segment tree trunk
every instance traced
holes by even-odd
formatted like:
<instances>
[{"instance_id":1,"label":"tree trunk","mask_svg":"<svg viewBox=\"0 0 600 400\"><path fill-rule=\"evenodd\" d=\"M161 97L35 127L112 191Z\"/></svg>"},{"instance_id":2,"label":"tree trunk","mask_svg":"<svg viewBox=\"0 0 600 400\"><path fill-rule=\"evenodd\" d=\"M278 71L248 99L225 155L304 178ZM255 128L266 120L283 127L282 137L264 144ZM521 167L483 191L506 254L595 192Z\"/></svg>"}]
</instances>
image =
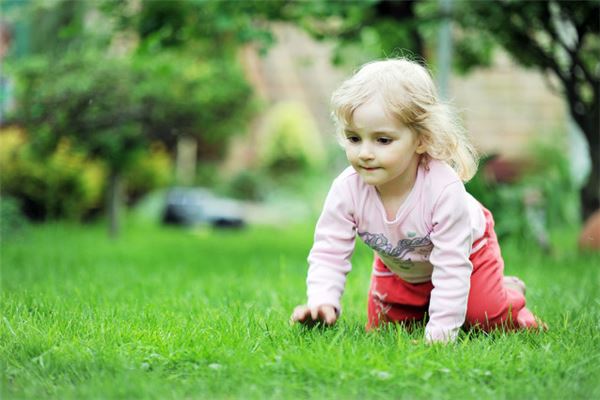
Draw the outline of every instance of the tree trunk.
<instances>
[{"instance_id":1,"label":"tree trunk","mask_svg":"<svg viewBox=\"0 0 600 400\"><path fill-rule=\"evenodd\" d=\"M597 100L585 111L576 108L576 100L568 97L571 113L575 122L579 125L587 140L589 147L591 166L590 175L587 182L582 188L580 192L580 197L581 213L583 222L597 210L600 209L600 107ZM598 92L595 97L598 98Z\"/></svg>"},{"instance_id":2,"label":"tree trunk","mask_svg":"<svg viewBox=\"0 0 600 400\"><path fill-rule=\"evenodd\" d=\"M122 180L119 172L115 171L111 171L109 177L109 183L107 197L107 206L109 223L108 232L110 238L115 239L119 236L120 230L120 211L122 195Z\"/></svg>"},{"instance_id":3,"label":"tree trunk","mask_svg":"<svg viewBox=\"0 0 600 400\"><path fill-rule=\"evenodd\" d=\"M596 210L600 209L600 156L598 146L593 147L590 143L591 171L587 183L583 186L580 192L581 210L583 221L586 221Z\"/></svg>"},{"instance_id":4,"label":"tree trunk","mask_svg":"<svg viewBox=\"0 0 600 400\"><path fill-rule=\"evenodd\" d=\"M177 141L176 166L176 180L177 184L185 186L193 185L196 172L197 162L197 140L191 137L180 137Z\"/></svg>"}]
</instances>

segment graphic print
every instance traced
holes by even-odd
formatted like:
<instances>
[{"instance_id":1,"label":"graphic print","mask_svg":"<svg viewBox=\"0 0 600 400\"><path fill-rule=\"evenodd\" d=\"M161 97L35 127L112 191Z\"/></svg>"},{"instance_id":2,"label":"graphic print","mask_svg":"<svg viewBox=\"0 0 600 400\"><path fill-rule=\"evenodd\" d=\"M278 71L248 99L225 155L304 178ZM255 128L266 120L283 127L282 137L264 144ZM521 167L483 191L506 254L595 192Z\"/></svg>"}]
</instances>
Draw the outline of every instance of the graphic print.
<instances>
[{"instance_id":1,"label":"graphic print","mask_svg":"<svg viewBox=\"0 0 600 400\"><path fill-rule=\"evenodd\" d=\"M374 234L367 232L358 232L359 237L364 241L364 243L380 254L390 257L392 257L399 261L399 266L404 269L408 269L412 267L413 264L411 258L406 256L412 252L419 254L427 260L433 247L433 245L428 234L427 236L419 238L403 239L399 240L395 248L383 234Z\"/></svg>"}]
</instances>

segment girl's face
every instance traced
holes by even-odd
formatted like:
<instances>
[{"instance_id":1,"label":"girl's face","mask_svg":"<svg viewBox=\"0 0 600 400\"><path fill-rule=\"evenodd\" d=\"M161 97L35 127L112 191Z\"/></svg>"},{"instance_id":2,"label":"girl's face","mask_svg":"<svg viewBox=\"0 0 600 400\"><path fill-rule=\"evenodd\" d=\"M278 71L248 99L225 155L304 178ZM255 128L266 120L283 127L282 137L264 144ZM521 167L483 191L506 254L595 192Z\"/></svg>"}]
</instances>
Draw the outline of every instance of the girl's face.
<instances>
[{"instance_id":1,"label":"girl's face","mask_svg":"<svg viewBox=\"0 0 600 400\"><path fill-rule=\"evenodd\" d=\"M382 100L375 98L359 107L354 111L352 125L345 128L344 148L349 162L360 175L366 183L375 186L382 193L388 190L392 193L396 193L400 190L411 188L415 178L420 156L424 151L423 146L417 135L402 123L386 113Z\"/></svg>"}]
</instances>

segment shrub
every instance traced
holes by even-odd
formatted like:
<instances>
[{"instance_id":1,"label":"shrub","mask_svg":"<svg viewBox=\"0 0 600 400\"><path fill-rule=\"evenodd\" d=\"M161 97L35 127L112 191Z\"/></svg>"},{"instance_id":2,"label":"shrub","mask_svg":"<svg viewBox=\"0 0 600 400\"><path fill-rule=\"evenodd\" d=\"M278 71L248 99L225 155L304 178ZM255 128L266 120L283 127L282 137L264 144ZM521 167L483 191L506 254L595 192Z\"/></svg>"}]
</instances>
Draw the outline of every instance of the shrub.
<instances>
[{"instance_id":1,"label":"shrub","mask_svg":"<svg viewBox=\"0 0 600 400\"><path fill-rule=\"evenodd\" d=\"M579 223L578 199L579 195L571 177L569 162L563 152L551 145L540 143L535 146L529 161L529 167L514 183L502 183L486 177L486 165L493 157L489 157L482 160L478 173L466 185L468 191L483 204L493 212L496 224L496 232L499 238L514 236L528 240L534 240L543 246L549 246L548 239L548 231L562 228Z\"/></svg>"},{"instance_id":2,"label":"shrub","mask_svg":"<svg viewBox=\"0 0 600 400\"><path fill-rule=\"evenodd\" d=\"M65 218L75 220L79 220L103 208L106 188L107 168L103 163L92 159L81 152L74 150L67 140L62 140L54 152L45 157L39 156L32 150L25 133L15 128L0 131L0 182L3 194L11 196L18 200L25 215L34 220L39 220ZM126 195L131 204L150 191L169 184L172 176L172 162L164 146L154 143L147 152L140 153L136 161L130 165L125 174L127 181Z\"/></svg>"},{"instance_id":3,"label":"shrub","mask_svg":"<svg viewBox=\"0 0 600 400\"><path fill-rule=\"evenodd\" d=\"M155 189L169 185L172 181L173 171L173 164L171 158L164 145L159 142L155 142L151 146L147 153L143 153L136 161L130 165L124 176L126 183L126 192L128 205L136 202L145 194Z\"/></svg>"},{"instance_id":4,"label":"shrub","mask_svg":"<svg viewBox=\"0 0 600 400\"><path fill-rule=\"evenodd\" d=\"M17 81L19 106L13 119L31 131L31 145L40 153L50 154L65 137L74 148L100 161L108 168L110 175L129 180L131 197L134 201L148 188L168 182L170 177L169 161L165 151L160 154L153 150L153 156L145 160L139 158L146 156L146 149L158 142L173 150L179 137L188 136L198 141L200 156L218 160L225 151L228 138L241 130L253 110L252 92L237 64L221 60L201 59L192 51L159 51L141 50L127 57L116 57L103 54L99 49L92 48L81 52L69 50L59 57L44 55L27 57L14 66ZM158 164L150 167L149 162Z\"/></svg>"},{"instance_id":5,"label":"shrub","mask_svg":"<svg viewBox=\"0 0 600 400\"><path fill-rule=\"evenodd\" d=\"M300 172L310 169L317 168L323 164L325 157L325 153L316 123L306 107L300 103L294 102L282 102L274 106L268 111L265 121L265 128L262 134L258 152L260 166L275 176L290 173Z\"/></svg>"},{"instance_id":6,"label":"shrub","mask_svg":"<svg viewBox=\"0 0 600 400\"><path fill-rule=\"evenodd\" d=\"M102 200L105 176L105 169L100 163L92 161L82 153L74 151L67 140L62 140L53 152L45 158L38 157L32 150L23 131L13 128L0 132L0 182L4 194L17 198L21 203L23 211L27 217L36 220L62 217L79 220L88 212L98 207Z\"/></svg>"},{"instance_id":7,"label":"shrub","mask_svg":"<svg viewBox=\"0 0 600 400\"><path fill-rule=\"evenodd\" d=\"M230 137L244 128L247 121L255 110L255 105L252 99L252 91L238 64L217 59L203 58L192 52L169 50L156 51L138 51L131 60L131 68L138 80L131 89L136 103L139 107L145 135L153 140L159 140L171 149L175 148L177 139L182 136L194 138L198 143L198 150L200 158L214 160L221 159L227 147L227 142Z\"/></svg>"},{"instance_id":8,"label":"shrub","mask_svg":"<svg viewBox=\"0 0 600 400\"><path fill-rule=\"evenodd\" d=\"M236 175L228 182L225 190L225 194L234 198L240 199L257 201L264 200L265 194L266 178L261 173L256 171L245 170L240 172Z\"/></svg>"},{"instance_id":9,"label":"shrub","mask_svg":"<svg viewBox=\"0 0 600 400\"><path fill-rule=\"evenodd\" d=\"M218 163L214 162L210 162L202 161L197 164L195 177L194 178L194 184L198 186L211 187L217 187L220 183L220 175L218 165Z\"/></svg>"}]
</instances>

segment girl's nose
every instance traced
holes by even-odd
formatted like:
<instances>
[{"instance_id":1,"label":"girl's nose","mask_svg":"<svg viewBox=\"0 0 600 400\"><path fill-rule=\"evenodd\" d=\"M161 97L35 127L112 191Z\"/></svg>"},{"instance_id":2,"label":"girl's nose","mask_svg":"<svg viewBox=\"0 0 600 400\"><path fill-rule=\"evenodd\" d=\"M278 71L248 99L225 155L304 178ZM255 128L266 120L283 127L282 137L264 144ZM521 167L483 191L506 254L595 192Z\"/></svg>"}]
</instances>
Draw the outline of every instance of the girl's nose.
<instances>
[{"instance_id":1,"label":"girl's nose","mask_svg":"<svg viewBox=\"0 0 600 400\"><path fill-rule=\"evenodd\" d=\"M361 147L358 155L361 160L369 160L374 158L373 152L371 150L370 146L366 145L361 146Z\"/></svg>"}]
</instances>

